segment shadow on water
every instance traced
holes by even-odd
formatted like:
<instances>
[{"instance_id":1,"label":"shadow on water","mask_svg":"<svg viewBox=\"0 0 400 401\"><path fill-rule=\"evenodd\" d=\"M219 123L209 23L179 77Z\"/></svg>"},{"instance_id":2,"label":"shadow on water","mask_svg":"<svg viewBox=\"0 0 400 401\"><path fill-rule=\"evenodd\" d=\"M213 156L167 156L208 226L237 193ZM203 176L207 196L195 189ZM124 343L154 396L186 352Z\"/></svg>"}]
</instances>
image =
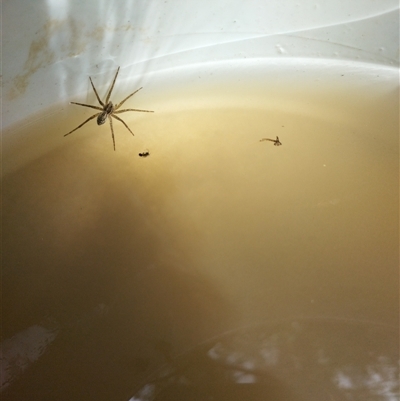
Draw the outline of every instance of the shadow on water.
<instances>
[{"instance_id":1,"label":"shadow on water","mask_svg":"<svg viewBox=\"0 0 400 401\"><path fill-rule=\"evenodd\" d=\"M148 184L147 178L128 170L116 161L109 172L96 161L68 152L48 155L3 179L3 338L7 339L33 325L52 326L58 335L42 356L21 375L20 370L5 366L15 373L2 395L4 400L56 398L60 400L85 399L90 390L90 399L102 400L119 399L130 396L134 383L162 362L164 357L157 348L160 341L168 343L172 353L189 347L218 332L233 315L232 309L209 281L198 272L192 270L187 241L194 233L180 233L180 227L163 215L163 200L174 185L165 172ZM18 364L16 359L7 362Z\"/></svg>"},{"instance_id":2,"label":"shadow on water","mask_svg":"<svg viewBox=\"0 0 400 401\"><path fill-rule=\"evenodd\" d=\"M147 382L129 401L182 400L203 400L207 399L224 400L291 400L306 401L323 399L332 400L350 399L355 400L394 400L398 394L398 327L353 319L321 318L295 318L250 325L239 329L228 331L175 358L168 357L168 348L164 347L166 364L147 378Z\"/></svg>"}]
</instances>

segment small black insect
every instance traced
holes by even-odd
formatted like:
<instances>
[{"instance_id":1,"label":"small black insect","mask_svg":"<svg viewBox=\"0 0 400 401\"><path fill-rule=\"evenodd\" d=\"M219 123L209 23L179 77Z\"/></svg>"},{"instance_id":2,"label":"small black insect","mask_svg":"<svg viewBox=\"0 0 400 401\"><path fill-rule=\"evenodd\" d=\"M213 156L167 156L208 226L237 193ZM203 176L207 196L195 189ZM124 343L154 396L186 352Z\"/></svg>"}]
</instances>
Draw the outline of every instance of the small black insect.
<instances>
[{"instance_id":1,"label":"small black insect","mask_svg":"<svg viewBox=\"0 0 400 401\"><path fill-rule=\"evenodd\" d=\"M148 150L147 150L143 152L138 154L140 157L148 157L150 154Z\"/></svg>"}]
</instances>

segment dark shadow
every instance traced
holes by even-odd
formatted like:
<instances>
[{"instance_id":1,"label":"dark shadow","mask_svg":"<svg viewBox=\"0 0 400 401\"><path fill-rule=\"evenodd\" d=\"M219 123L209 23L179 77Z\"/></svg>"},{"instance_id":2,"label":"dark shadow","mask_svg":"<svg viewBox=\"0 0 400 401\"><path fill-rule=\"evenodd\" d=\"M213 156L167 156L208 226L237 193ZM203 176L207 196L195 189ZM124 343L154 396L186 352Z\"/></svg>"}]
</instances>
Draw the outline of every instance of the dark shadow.
<instances>
[{"instance_id":1,"label":"dark shadow","mask_svg":"<svg viewBox=\"0 0 400 401\"><path fill-rule=\"evenodd\" d=\"M70 400L75 399L126 400L136 382L140 384L147 373L165 361L156 345L161 341L168 343L172 353L194 345L222 330L226 321L232 318L233 311L210 281L194 269L190 254L190 244L197 234L183 231L164 215L164 199L174 187L166 172L151 183L133 172L122 179L105 168L67 152L43 157L3 180L3 339L9 338L30 326L51 320L60 332L44 354L12 383L2 394L3 400L44 399Z\"/></svg>"}]
</instances>

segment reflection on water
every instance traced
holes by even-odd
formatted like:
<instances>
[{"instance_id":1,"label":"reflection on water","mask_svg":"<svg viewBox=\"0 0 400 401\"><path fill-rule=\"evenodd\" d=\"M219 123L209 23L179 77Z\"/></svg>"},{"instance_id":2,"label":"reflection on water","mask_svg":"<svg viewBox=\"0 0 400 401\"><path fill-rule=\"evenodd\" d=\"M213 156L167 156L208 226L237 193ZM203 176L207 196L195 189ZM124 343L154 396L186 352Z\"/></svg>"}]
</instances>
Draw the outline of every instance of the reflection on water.
<instances>
[{"instance_id":1,"label":"reflection on water","mask_svg":"<svg viewBox=\"0 0 400 401\"><path fill-rule=\"evenodd\" d=\"M206 399L225 400L320 400L321 394L327 400L397 401L399 394L399 349L397 328L368 322L340 319L302 319L277 323L259 325L233 331L204 343L195 349L167 362L129 401L180 400L202 400Z\"/></svg>"},{"instance_id":2,"label":"reflection on water","mask_svg":"<svg viewBox=\"0 0 400 401\"><path fill-rule=\"evenodd\" d=\"M53 322L47 322L46 327L38 325L34 325L23 331L18 333L11 338L4 340L1 344L1 375L0 392L7 387L34 362L39 359L41 355L45 352L48 346L55 340L58 331Z\"/></svg>"}]
</instances>

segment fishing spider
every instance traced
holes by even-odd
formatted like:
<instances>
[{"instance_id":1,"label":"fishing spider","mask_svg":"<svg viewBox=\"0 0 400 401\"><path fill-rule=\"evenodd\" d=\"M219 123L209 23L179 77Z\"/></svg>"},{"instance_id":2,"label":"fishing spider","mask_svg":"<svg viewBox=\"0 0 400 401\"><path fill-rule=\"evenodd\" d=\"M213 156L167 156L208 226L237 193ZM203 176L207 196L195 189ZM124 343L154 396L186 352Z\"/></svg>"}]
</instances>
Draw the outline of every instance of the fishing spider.
<instances>
[{"instance_id":1,"label":"fishing spider","mask_svg":"<svg viewBox=\"0 0 400 401\"><path fill-rule=\"evenodd\" d=\"M270 141L274 143L274 146L279 146L283 144L280 141L278 136L277 135L275 140L268 138L263 138L259 141L261 142L262 141Z\"/></svg>"},{"instance_id":2,"label":"fishing spider","mask_svg":"<svg viewBox=\"0 0 400 401\"><path fill-rule=\"evenodd\" d=\"M115 105L110 101L110 97L120 69L120 66L118 68L113 81L110 89L103 104L92 81L91 77L89 77L91 85L95 93L97 99L99 103L102 107L80 103L74 102L69 103L74 104L81 106L95 109L101 111L95 114L90 117L77 127L71 131L64 135L65 136L69 135L80 128L85 124L96 117L97 117L97 124L101 125L105 123L107 118L109 119L111 130L114 149L115 152L115 143L113 126L112 122L112 118L114 118L122 123L129 131L133 135L133 133L125 122L121 118L115 115L129 111L146 112L153 112L155 111L136 109L128 109L118 110L126 101L140 90L142 89L142 87L138 89L123 100L119 104Z\"/></svg>"}]
</instances>

